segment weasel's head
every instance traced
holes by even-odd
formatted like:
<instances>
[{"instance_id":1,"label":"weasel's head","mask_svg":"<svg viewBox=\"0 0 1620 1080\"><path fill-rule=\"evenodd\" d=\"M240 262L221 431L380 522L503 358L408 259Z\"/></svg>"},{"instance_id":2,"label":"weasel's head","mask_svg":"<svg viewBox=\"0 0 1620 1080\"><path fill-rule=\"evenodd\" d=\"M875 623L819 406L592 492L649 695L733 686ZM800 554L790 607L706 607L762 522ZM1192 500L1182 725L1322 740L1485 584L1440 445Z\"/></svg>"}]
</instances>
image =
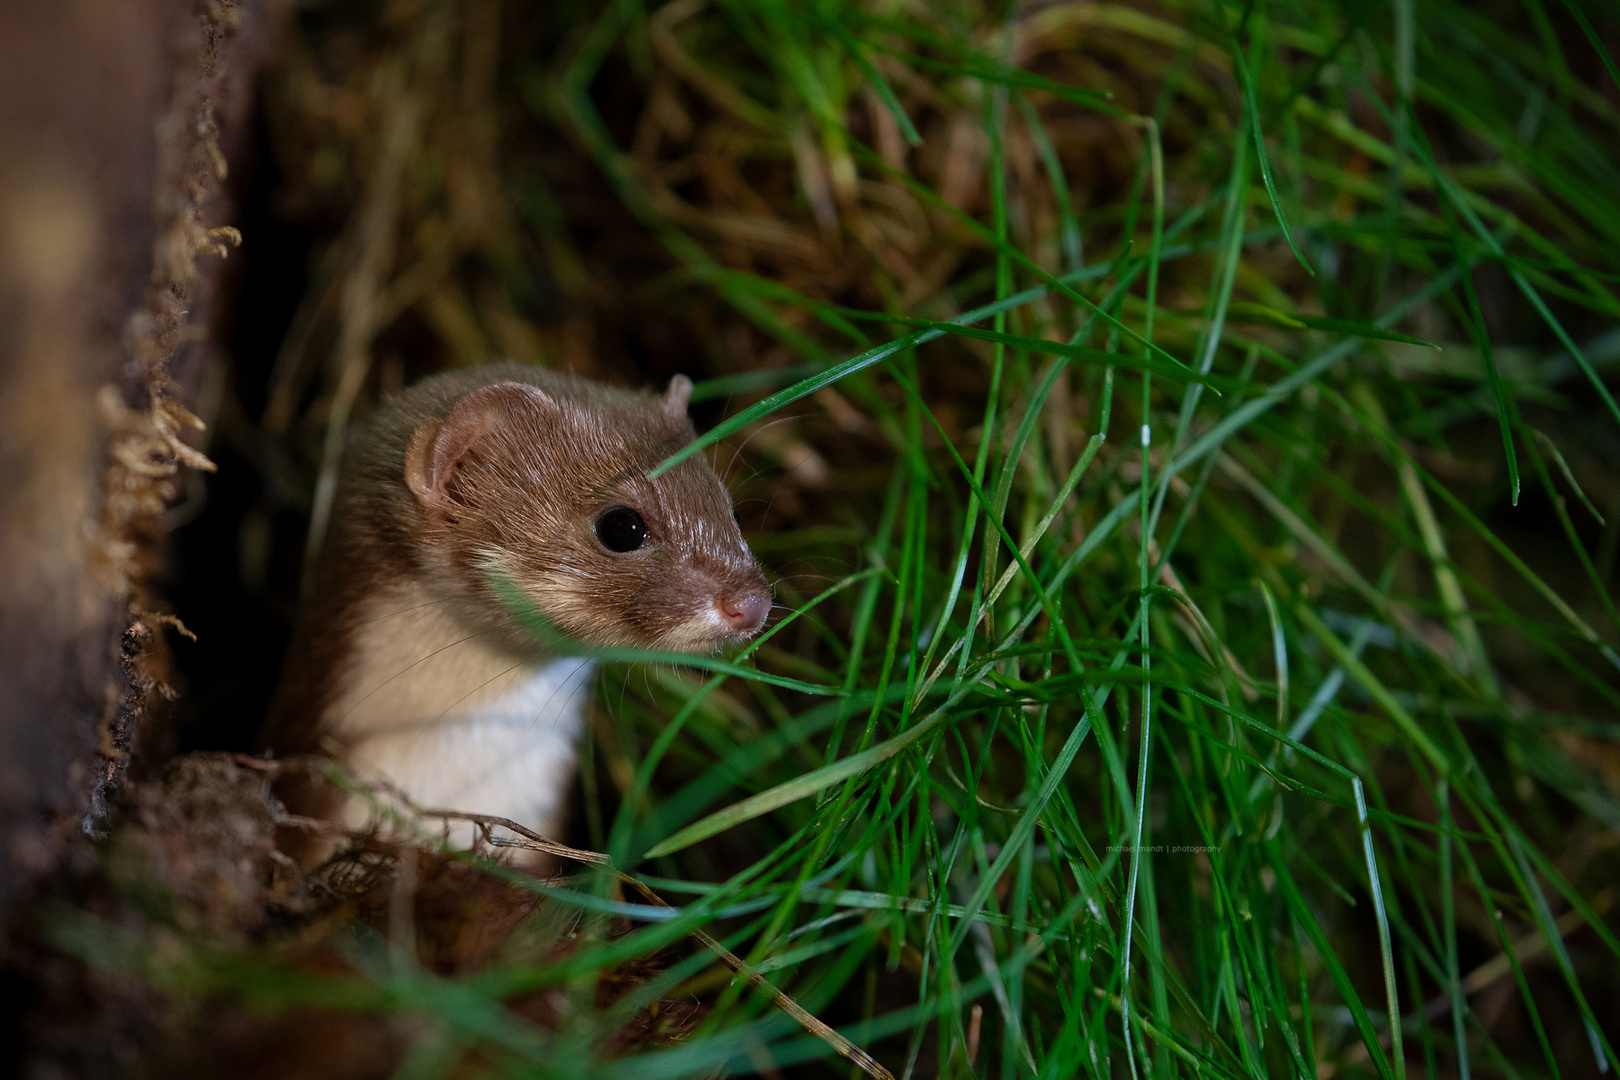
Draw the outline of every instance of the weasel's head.
<instances>
[{"instance_id":1,"label":"weasel's head","mask_svg":"<svg viewBox=\"0 0 1620 1080\"><path fill-rule=\"evenodd\" d=\"M470 595L495 605L487 577L501 575L560 631L586 644L700 651L753 637L764 624L772 600L769 588L741 533L728 492L706 460L696 454L654 479L648 473L696 435L685 411L692 383L677 375L663 396L604 391L580 401L555 395L527 383L506 380L472 390L455 402L443 419L426 421L416 429L407 452L404 479L423 521L425 542L452 565Z\"/></svg>"}]
</instances>

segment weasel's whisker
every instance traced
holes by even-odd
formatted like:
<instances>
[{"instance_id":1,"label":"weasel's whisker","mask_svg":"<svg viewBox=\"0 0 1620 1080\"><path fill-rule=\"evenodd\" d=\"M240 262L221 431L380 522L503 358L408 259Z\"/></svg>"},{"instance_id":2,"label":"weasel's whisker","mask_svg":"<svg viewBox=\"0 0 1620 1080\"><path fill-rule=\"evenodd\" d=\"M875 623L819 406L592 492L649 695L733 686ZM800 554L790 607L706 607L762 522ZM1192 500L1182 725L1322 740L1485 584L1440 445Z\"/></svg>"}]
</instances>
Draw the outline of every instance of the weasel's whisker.
<instances>
[{"instance_id":1,"label":"weasel's whisker","mask_svg":"<svg viewBox=\"0 0 1620 1080\"><path fill-rule=\"evenodd\" d=\"M769 428L798 418L799 414L781 417L761 425L747 436L734 452L724 474L722 474L723 479L729 476L730 470L734 467L739 456L753 438Z\"/></svg>"},{"instance_id":2,"label":"weasel's whisker","mask_svg":"<svg viewBox=\"0 0 1620 1080\"><path fill-rule=\"evenodd\" d=\"M781 582L786 582L806 580L824 583L830 583L835 580L832 576L825 574L808 571L800 574L782 575L773 580L770 584L773 589Z\"/></svg>"},{"instance_id":3,"label":"weasel's whisker","mask_svg":"<svg viewBox=\"0 0 1620 1080\"><path fill-rule=\"evenodd\" d=\"M434 650L408 665L379 684L349 707L339 720L345 719L372 696L394 681L421 664L450 649L494 632L499 628L490 628L466 636Z\"/></svg>"},{"instance_id":4,"label":"weasel's whisker","mask_svg":"<svg viewBox=\"0 0 1620 1080\"><path fill-rule=\"evenodd\" d=\"M770 512L774 507L774 503L777 497L778 492L774 490L771 496L767 503L767 507L765 512L762 516L762 520L767 520Z\"/></svg>"},{"instance_id":5,"label":"weasel's whisker","mask_svg":"<svg viewBox=\"0 0 1620 1080\"><path fill-rule=\"evenodd\" d=\"M458 597L450 596L413 605L364 620L353 625L360 626L367 626L403 614L455 601Z\"/></svg>"},{"instance_id":6,"label":"weasel's whisker","mask_svg":"<svg viewBox=\"0 0 1620 1080\"><path fill-rule=\"evenodd\" d=\"M575 690L564 699L564 706L572 699L574 693L582 686L582 682L578 682L582 676L588 678L594 669L590 664L580 663L554 689L543 705L536 712L530 723L531 728L539 721L540 717L551 710L551 704L558 693L568 687L570 683L576 683Z\"/></svg>"},{"instance_id":7,"label":"weasel's whisker","mask_svg":"<svg viewBox=\"0 0 1620 1080\"><path fill-rule=\"evenodd\" d=\"M475 686L432 718L413 725L418 731L412 747L419 747L423 739L440 730L439 723L453 711L461 702L502 677L513 676L533 660L533 657L520 660Z\"/></svg>"},{"instance_id":8,"label":"weasel's whisker","mask_svg":"<svg viewBox=\"0 0 1620 1080\"><path fill-rule=\"evenodd\" d=\"M592 683L588 677L575 683L564 700L559 711L571 709L575 700L588 691ZM582 718L584 714L584 706L580 705L580 712Z\"/></svg>"},{"instance_id":9,"label":"weasel's whisker","mask_svg":"<svg viewBox=\"0 0 1620 1080\"><path fill-rule=\"evenodd\" d=\"M451 714L456 707L473 695L503 676L513 675L521 669L534 663L538 658L544 654L544 650L536 650L500 672L470 689L449 705L435 717L432 724Z\"/></svg>"}]
</instances>

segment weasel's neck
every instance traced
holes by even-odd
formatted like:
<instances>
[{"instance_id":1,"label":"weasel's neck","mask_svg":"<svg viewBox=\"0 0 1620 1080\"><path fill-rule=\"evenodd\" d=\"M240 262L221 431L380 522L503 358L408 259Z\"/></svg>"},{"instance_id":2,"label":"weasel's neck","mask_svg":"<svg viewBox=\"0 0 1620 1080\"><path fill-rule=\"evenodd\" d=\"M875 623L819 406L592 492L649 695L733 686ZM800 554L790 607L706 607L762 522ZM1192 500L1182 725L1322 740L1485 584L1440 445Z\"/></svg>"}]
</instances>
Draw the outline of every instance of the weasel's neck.
<instances>
[{"instance_id":1,"label":"weasel's neck","mask_svg":"<svg viewBox=\"0 0 1620 1080\"><path fill-rule=\"evenodd\" d=\"M538 648L526 652L514 649L500 631L480 627L463 619L457 600L439 596L423 582L408 577L367 599L351 632L349 656L323 717L322 730L344 749L343 760L361 779L386 779L423 805L508 817L553 836L573 777L577 740L594 665L583 659L550 657ZM352 803L343 816L352 826L364 823L365 807Z\"/></svg>"}]
</instances>

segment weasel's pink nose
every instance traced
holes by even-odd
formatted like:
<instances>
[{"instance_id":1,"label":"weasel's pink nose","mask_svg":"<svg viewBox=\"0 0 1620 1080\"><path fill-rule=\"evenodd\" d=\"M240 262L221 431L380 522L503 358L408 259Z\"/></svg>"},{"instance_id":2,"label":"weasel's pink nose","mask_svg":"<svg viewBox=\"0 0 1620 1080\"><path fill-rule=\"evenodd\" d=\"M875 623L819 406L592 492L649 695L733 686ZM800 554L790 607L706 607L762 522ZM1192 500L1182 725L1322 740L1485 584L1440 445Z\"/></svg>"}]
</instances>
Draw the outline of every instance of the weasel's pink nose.
<instances>
[{"instance_id":1,"label":"weasel's pink nose","mask_svg":"<svg viewBox=\"0 0 1620 1080\"><path fill-rule=\"evenodd\" d=\"M716 599L716 608L733 633L752 634L762 626L769 609L769 598L759 593L747 593L739 596L723 596Z\"/></svg>"}]
</instances>

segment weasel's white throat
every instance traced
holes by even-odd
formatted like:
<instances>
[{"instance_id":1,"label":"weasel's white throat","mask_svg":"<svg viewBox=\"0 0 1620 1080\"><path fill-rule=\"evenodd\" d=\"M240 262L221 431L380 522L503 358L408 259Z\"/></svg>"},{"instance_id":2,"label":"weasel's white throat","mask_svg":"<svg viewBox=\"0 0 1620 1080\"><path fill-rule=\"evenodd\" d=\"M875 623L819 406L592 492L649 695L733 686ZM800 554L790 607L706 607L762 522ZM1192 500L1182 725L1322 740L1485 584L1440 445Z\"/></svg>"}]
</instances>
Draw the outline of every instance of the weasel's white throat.
<instances>
[{"instance_id":1,"label":"weasel's white throat","mask_svg":"<svg viewBox=\"0 0 1620 1080\"><path fill-rule=\"evenodd\" d=\"M516 652L469 628L455 615L456 601L436 599L421 582L406 580L367 602L355 635L354 648L339 691L329 706L321 724L346 750L344 761L360 780L388 780L421 806L507 817L555 840L573 777L585 706L595 665L587 659ZM352 799L342 812L345 826L364 827L370 813L365 804ZM454 843L470 844L473 826L463 823L451 827Z\"/></svg>"}]
</instances>

